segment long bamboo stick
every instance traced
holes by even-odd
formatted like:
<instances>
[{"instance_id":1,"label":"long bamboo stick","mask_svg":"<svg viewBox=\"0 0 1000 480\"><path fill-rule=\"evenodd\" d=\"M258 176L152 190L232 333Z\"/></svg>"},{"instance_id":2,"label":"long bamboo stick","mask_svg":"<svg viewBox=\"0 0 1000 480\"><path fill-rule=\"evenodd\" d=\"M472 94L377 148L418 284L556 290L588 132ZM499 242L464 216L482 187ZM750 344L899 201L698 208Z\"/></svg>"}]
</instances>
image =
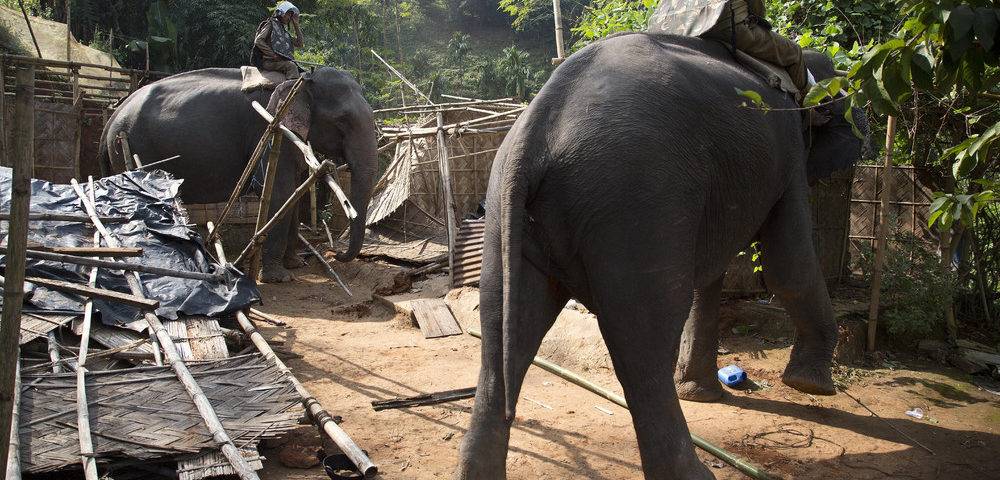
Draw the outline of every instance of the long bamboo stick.
<instances>
[{"instance_id":1,"label":"long bamboo stick","mask_svg":"<svg viewBox=\"0 0 1000 480\"><path fill-rule=\"evenodd\" d=\"M44 213L30 213L28 217L29 221L56 221L79 222L90 223L89 217L80 215L70 214ZM128 221L127 217L117 216L101 216L101 220L107 223L117 223ZM10 213L0 213L0 220L10 220Z\"/></svg>"},{"instance_id":2,"label":"long bamboo stick","mask_svg":"<svg viewBox=\"0 0 1000 480\"><path fill-rule=\"evenodd\" d=\"M16 362L15 381L13 395L13 405L11 417L11 421L8 456L6 466L6 480L21 480L20 455L20 442L19 437L21 384L20 365L19 358Z\"/></svg>"},{"instance_id":3,"label":"long bamboo stick","mask_svg":"<svg viewBox=\"0 0 1000 480\"><path fill-rule=\"evenodd\" d=\"M325 175L328 168L332 165L328 161L324 161L324 166L314 171L289 197L286 201L264 226L253 235L246 246L237 259L235 264L239 264L251 254L260 246L262 238L267 235L274 226L295 207L297 203L308 191L309 187L315 183L321 176Z\"/></svg>"},{"instance_id":4,"label":"long bamboo stick","mask_svg":"<svg viewBox=\"0 0 1000 480\"><path fill-rule=\"evenodd\" d=\"M31 191L30 185L34 161L33 149L34 137L34 67L17 70L17 93L14 119L15 130L12 161L11 208L12 219L9 224L8 245L10 252L6 259L2 314L0 312L0 433L0 461L6 464L8 460L11 422L15 392L14 388L18 367L21 309L24 296L24 284L26 261L25 253L27 242L28 220ZM6 466L1 470L6 472Z\"/></svg>"},{"instance_id":5,"label":"long bamboo stick","mask_svg":"<svg viewBox=\"0 0 1000 480\"><path fill-rule=\"evenodd\" d=\"M219 215L214 224L216 228L209 231L208 241L212 242L219 235L217 229L223 226L232 208L253 172L272 138L277 124L289 110L305 79L300 77L293 85L289 93L279 106L274 117L272 117L259 140L245 168L225 205ZM260 206L265 212L268 207Z\"/></svg>"},{"instance_id":6,"label":"long bamboo stick","mask_svg":"<svg viewBox=\"0 0 1000 480\"><path fill-rule=\"evenodd\" d=\"M86 480L97 480L98 476L91 432L91 425L86 390L86 363L88 359L90 337L93 314L93 302L89 298L84 305L84 316L82 326L82 333L76 371L77 377L76 393L77 405L77 427L80 446L80 457ZM88 285L92 287L96 286L98 267L94 266L90 272ZM96 248L100 246L100 232L95 232L93 241ZM94 191L91 187L91 201L94 201Z\"/></svg>"},{"instance_id":7,"label":"long bamboo stick","mask_svg":"<svg viewBox=\"0 0 1000 480\"><path fill-rule=\"evenodd\" d=\"M317 258L331 276L349 296L353 297L353 294L337 273L320 253L301 233L297 233L299 240L303 242L312 255Z\"/></svg>"},{"instance_id":8,"label":"long bamboo stick","mask_svg":"<svg viewBox=\"0 0 1000 480\"><path fill-rule=\"evenodd\" d=\"M159 77L166 77L171 75L170 73L157 71L147 71L127 69L89 63L77 62L71 62L38 58L9 54L2 54L3 58L9 62L35 66L68 68L68 69L84 67L93 68L116 73L130 74L134 73Z\"/></svg>"},{"instance_id":9,"label":"long bamboo stick","mask_svg":"<svg viewBox=\"0 0 1000 480\"><path fill-rule=\"evenodd\" d=\"M220 444L221 451L240 478L244 480L259 480L258 476L240 452L224 428L215 410L180 356L168 332L153 312L146 310L142 314L158 340L168 362L198 410L214 440ZM109 246L116 247L121 246L117 239L107 230L97 217L96 209L84 193L78 182L74 179L70 182L91 218L93 218L95 226ZM126 272L125 278L133 294L137 296L143 296L143 289L137 274L133 272Z\"/></svg>"},{"instance_id":10,"label":"long bamboo stick","mask_svg":"<svg viewBox=\"0 0 1000 480\"><path fill-rule=\"evenodd\" d=\"M888 236L889 216L888 212L892 189L892 149L896 126L896 120L894 116L889 116L887 123L886 150L885 155L885 169L883 170L880 214L876 238L874 266L871 281L871 293L867 326L866 350L871 353L875 350L880 301L882 278L882 271L886 253Z\"/></svg>"},{"instance_id":11,"label":"long bamboo stick","mask_svg":"<svg viewBox=\"0 0 1000 480\"><path fill-rule=\"evenodd\" d=\"M169 269L128 262L102 260L97 258L84 257L58 253L35 250L26 250L26 257L84 266L105 268L113 270L127 270L169 277L209 281L220 281L226 277L221 273L215 274ZM0 246L0 253L7 253L7 247Z\"/></svg>"},{"instance_id":12,"label":"long bamboo stick","mask_svg":"<svg viewBox=\"0 0 1000 480\"><path fill-rule=\"evenodd\" d=\"M321 163L314 153L311 146L302 140L293 132L279 122L277 122L277 129L281 131L285 137L293 143L303 154L303 158L311 171L315 171L320 168ZM353 219L357 217L357 213L350 201L339 185L331 175L327 174L323 178L326 184L337 197L348 219ZM270 123L274 123L275 120L266 109L257 102L252 102L252 106L264 119Z\"/></svg>"},{"instance_id":13,"label":"long bamboo stick","mask_svg":"<svg viewBox=\"0 0 1000 480\"><path fill-rule=\"evenodd\" d=\"M372 49L371 53L377 58L396 76L402 81L411 89L416 93L422 97L429 103L433 105L434 103L430 98L421 91L411 82L390 64L380 56Z\"/></svg>"},{"instance_id":14,"label":"long bamboo stick","mask_svg":"<svg viewBox=\"0 0 1000 480\"><path fill-rule=\"evenodd\" d=\"M240 328L249 336L254 344L267 360L273 361L289 382L293 385L303 402L315 424L348 456L366 478L377 473L378 468L367 455L333 419L316 398L312 396L302 383L295 376L276 354L245 313L237 310L236 317ZM214 245L219 261L226 262L226 256L221 242L216 238Z\"/></svg>"},{"instance_id":15,"label":"long bamboo stick","mask_svg":"<svg viewBox=\"0 0 1000 480\"><path fill-rule=\"evenodd\" d=\"M47 340L47 349L52 365L52 372L57 374L63 371L60 359L61 361L55 330L47 332L46 336Z\"/></svg>"},{"instance_id":16,"label":"long bamboo stick","mask_svg":"<svg viewBox=\"0 0 1000 480\"><path fill-rule=\"evenodd\" d=\"M535 356L532 363L556 375L598 395L626 409L629 408L624 397L608 390L573 372L543 358ZM747 461L742 459L696 435L692 433L690 435L693 443L707 452L728 463L753 479L766 480L773 478L767 472ZM468 334L481 340L481 333L472 329L467 329Z\"/></svg>"},{"instance_id":17,"label":"long bamboo stick","mask_svg":"<svg viewBox=\"0 0 1000 480\"><path fill-rule=\"evenodd\" d=\"M452 195L452 191L450 171L450 163L448 157L447 139L443 126L444 122L442 113L438 112L436 118L438 128L437 135L437 140L439 171L441 178L445 203L445 209L448 244L449 285L454 285L455 239L457 234L457 230L455 218L454 199Z\"/></svg>"},{"instance_id":18,"label":"long bamboo stick","mask_svg":"<svg viewBox=\"0 0 1000 480\"><path fill-rule=\"evenodd\" d=\"M274 133L271 137L271 145L267 163L263 188L260 200L260 206L255 226L255 231L259 231L266 223L270 209L273 187L278 167L278 161L283 137ZM256 249L251 257L247 271L251 278L256 279L261 267L261 249ZM264 240L267 236L263 236L260 241Z\"/></svg>"}]
</instances>

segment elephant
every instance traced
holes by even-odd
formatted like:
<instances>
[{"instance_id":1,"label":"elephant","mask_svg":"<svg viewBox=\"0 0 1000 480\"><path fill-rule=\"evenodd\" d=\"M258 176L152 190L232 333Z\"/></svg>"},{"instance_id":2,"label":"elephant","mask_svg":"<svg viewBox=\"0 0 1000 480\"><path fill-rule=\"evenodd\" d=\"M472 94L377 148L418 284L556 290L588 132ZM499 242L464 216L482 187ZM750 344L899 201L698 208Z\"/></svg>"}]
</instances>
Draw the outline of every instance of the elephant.
<instances>
[{"instance_id":1,"label":"elephant","mask_svg":"<svg viewBox=\"0 0 1000 480\"><path fill-rule=\"evenodd\" d=\"M645 479L709 479L714 477L696 457L679 401L673 374L681 354L679 379L689 395L718 386L714 369L717 317L722 278L729 261L755 237L761 240L765 281L793 318L798 335L782 380L793 388L814 394L835 394L830 370L837 332L825 283L812 243L808 182L856 163L863 143L845 117L845 101L828 101L826 121L811 121L791 96L768 86L760 77L738 64L726 45L701 38L629 33L594 42L572 55L558 67L509 132L495 158L487 191L485 238L480 286L481 366L470 427L462 441L455 479L504 479L509 435L525 374L545 335L569 298L576 298L594 313L631 412ZM835 75L831 61L820 53L806 52L806 64L819 80ZM746 105L736 90L758 91L768 108Z\"/></svg>"},{"instance_id":2,"label":"elephant","mask_svg":"<svg viewBox=\"0 0 1000 480\"><path fill-rule=\"evenodd\" d=\"M122 154L114 145L119 132L125 132L132 152L146 163L176 155L181 156L158 167L184 179L180 198L189 203L217 203L227 201L268 123L250 106L256 100L274 113L280 99L284 99L294 84L292 80L277 85L273 93L262 89L247 94L241 91L242 77L240 69L210 68L175 75L143 87L126 98L110 117L102 134L99 161L104 174L123 169ZM283 121L314 146L315 151L349 167L351 172L350 199L358 215L350 224L348 248L337 254L338 261L350 261L359 254L364 238L366 213L377 170L377 146L373 113L358 84L350 74L333 68L323 67L304 74L304 84ZM293 278L287 269L302 263L295 255L297 220L288 214L271 232L264 244L261 279L266 282L283 282ZM299 149L285 140L280 151L269 210L272 214L288 199L305 167Z\"/></svg>"}]
</instances>

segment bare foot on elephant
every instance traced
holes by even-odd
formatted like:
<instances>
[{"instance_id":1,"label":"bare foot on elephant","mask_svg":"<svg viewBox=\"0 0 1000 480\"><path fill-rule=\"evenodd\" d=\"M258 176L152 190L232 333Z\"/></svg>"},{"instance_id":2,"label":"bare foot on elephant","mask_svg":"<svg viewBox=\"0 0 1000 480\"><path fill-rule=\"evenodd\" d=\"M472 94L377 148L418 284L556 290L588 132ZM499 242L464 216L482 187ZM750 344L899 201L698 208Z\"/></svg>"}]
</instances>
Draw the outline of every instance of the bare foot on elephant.
<instances>
[{"instance_id":1,"label":"bare foot on elephant","mask_svg":"<svg viewBox=\"0 0 1000 480\"><path fill-rule=\"evenodd\" d=\"M718 380L713 377L705 381L681 381L676 384L678 399L695 402L715 402L722 398L723 394L723 390Z\"/></svg>"},{"instance_id":2,"label":"bare foot on elephant","mask_svg":"<svg viewBox=\"0 0 1000 480\"><path fill-rule=\"evenodd\" d=\"M283 283L295 280L295 276L283 266L279 264L272 264L268 265L264 265L261 271L260 278L262 283Z\"/></svg>"},{"instance_id":3,"label":"bare foot on elephant","mask_svg":"<svg viewBox=\"0 0 1000 480\"><path fill-rule=\"evenodd\" d=\"M820 366L804 364L800 364L794 365L789 363L782 377L783 383L801 392L816 395L833 395L837 393L831 375L831 370L829 366Z\"/></svg>"}]
</instances>

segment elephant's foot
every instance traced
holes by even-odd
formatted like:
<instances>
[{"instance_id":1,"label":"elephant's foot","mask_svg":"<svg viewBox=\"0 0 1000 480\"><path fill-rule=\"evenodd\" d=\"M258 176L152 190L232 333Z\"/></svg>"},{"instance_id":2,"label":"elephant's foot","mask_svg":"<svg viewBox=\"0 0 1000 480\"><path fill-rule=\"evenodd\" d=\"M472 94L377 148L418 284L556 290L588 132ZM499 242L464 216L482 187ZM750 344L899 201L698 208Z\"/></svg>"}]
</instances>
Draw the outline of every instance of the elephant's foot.
<instances>
[{"instance_id":1,"label":"elephant's foot","mask_svg":"<svg viewBox=\"0 0 1000 480\"><path fill-rule=\"evenodd\" d=\"M287 269L295 269L304 267L309 264L299 256L294 254L290 255L285 255L282 261L283 266Z\"/></svg>"},{"instance_id":2,"label":"elephant's foot","mask_svg":"<svg viewBox=\"0 0 1000 480\"><path fill-rule=\"evenodd\" d=\"M458 465L453 476L455 480L506 479L506 461L509 424L501 422L492 422L478 421L474 418L471 426L463 439L460 449Z\"/></svg>"},{"instance_id":3,"label":"elephant's foot","mask_svg":"<svg viewBox=\"0 0 1000 480\"><path fill-rule=\"evenodd\" d=\"M698 380L680 381L676 383L677 395L679 399L694 402L715 402L722 398L723 394L723 390L719 381L713 377L703 380Z\"/></svg>"},{"instance_id":4,"label":"elephant's foot","mask_svg":"<svg viewBox=\"0 0 1000 480\"><path fill-rule=\"evenodd\" d=\"M282 265L278 263L272 263L270 264L265 264L262 268L260 276L262 283L283 283L295 280L295 276Z\"/></svg>"},{"instance_id":5,"label":"elephant's foot","mask_svg":"<svg viewBox=\"0 0 1000 480\"><path fill-rule=\"evenodd\" d=\"M816 395L833 395L837 393L832 379L831 368L828 362L815 362L811 364L803 362L796 362L794 363L789 363L782 377L783 383L801 392Z\"/></svg>"}]
</instances>

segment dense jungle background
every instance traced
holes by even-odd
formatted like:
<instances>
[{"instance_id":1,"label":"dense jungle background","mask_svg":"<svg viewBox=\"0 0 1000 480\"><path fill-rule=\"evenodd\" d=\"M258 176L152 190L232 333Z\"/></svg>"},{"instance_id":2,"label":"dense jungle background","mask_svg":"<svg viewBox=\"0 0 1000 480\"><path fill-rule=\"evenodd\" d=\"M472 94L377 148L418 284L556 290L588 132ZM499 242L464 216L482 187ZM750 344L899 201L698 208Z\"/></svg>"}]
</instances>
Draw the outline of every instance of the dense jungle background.
<instances>
[{"instance_id":1,"label":"dense jungle background","mask_svg":"<svg viewBox=\"0 0 1000 480\"><path fill-rule=\"evenodd\" d=\"M875 127L868 163L879 163L888 114L897 119L898 127L892 136L894 164L915 166L921 182L935 192L926 235L918 237L899 230L892 236L884 289L887 306L882 318L894 341L910 345L930 336L954 339L961 336L996 346L1000 325L1000 208L993 197L1000 174L999 149L989 147L1000 137L1000 61L1000 5L997 1L851 0L813 2L768 0L769 17L776 29L807 47L822 50L830 55L845 75L822 83L808 95L807 104L820 104L844 89L855 106L863 107ZM482 98L513 97L528 101L552 73L555 54L552 4L547 0L298 0L306 46L298 55L301 60L350 70L361 83L374 109L415 103L419 100L370 53L376 51L436 100L443 94ZM212 66L237 66L248 61L254 31L275 4L269 0L72 0L72 33L82 42L114 54L124 67L177 72ZM659 0L563 0L562 13L570 52L618 31L642 30ZM29 13L63 22L67 16L65 0L22 0ZM854 268L868 276L871 255L864 255ZM0 0L1 4L18 10L20 0ZM742 92L750 103L760 103L754 92Z\"/></svg>"}]
</instances>

